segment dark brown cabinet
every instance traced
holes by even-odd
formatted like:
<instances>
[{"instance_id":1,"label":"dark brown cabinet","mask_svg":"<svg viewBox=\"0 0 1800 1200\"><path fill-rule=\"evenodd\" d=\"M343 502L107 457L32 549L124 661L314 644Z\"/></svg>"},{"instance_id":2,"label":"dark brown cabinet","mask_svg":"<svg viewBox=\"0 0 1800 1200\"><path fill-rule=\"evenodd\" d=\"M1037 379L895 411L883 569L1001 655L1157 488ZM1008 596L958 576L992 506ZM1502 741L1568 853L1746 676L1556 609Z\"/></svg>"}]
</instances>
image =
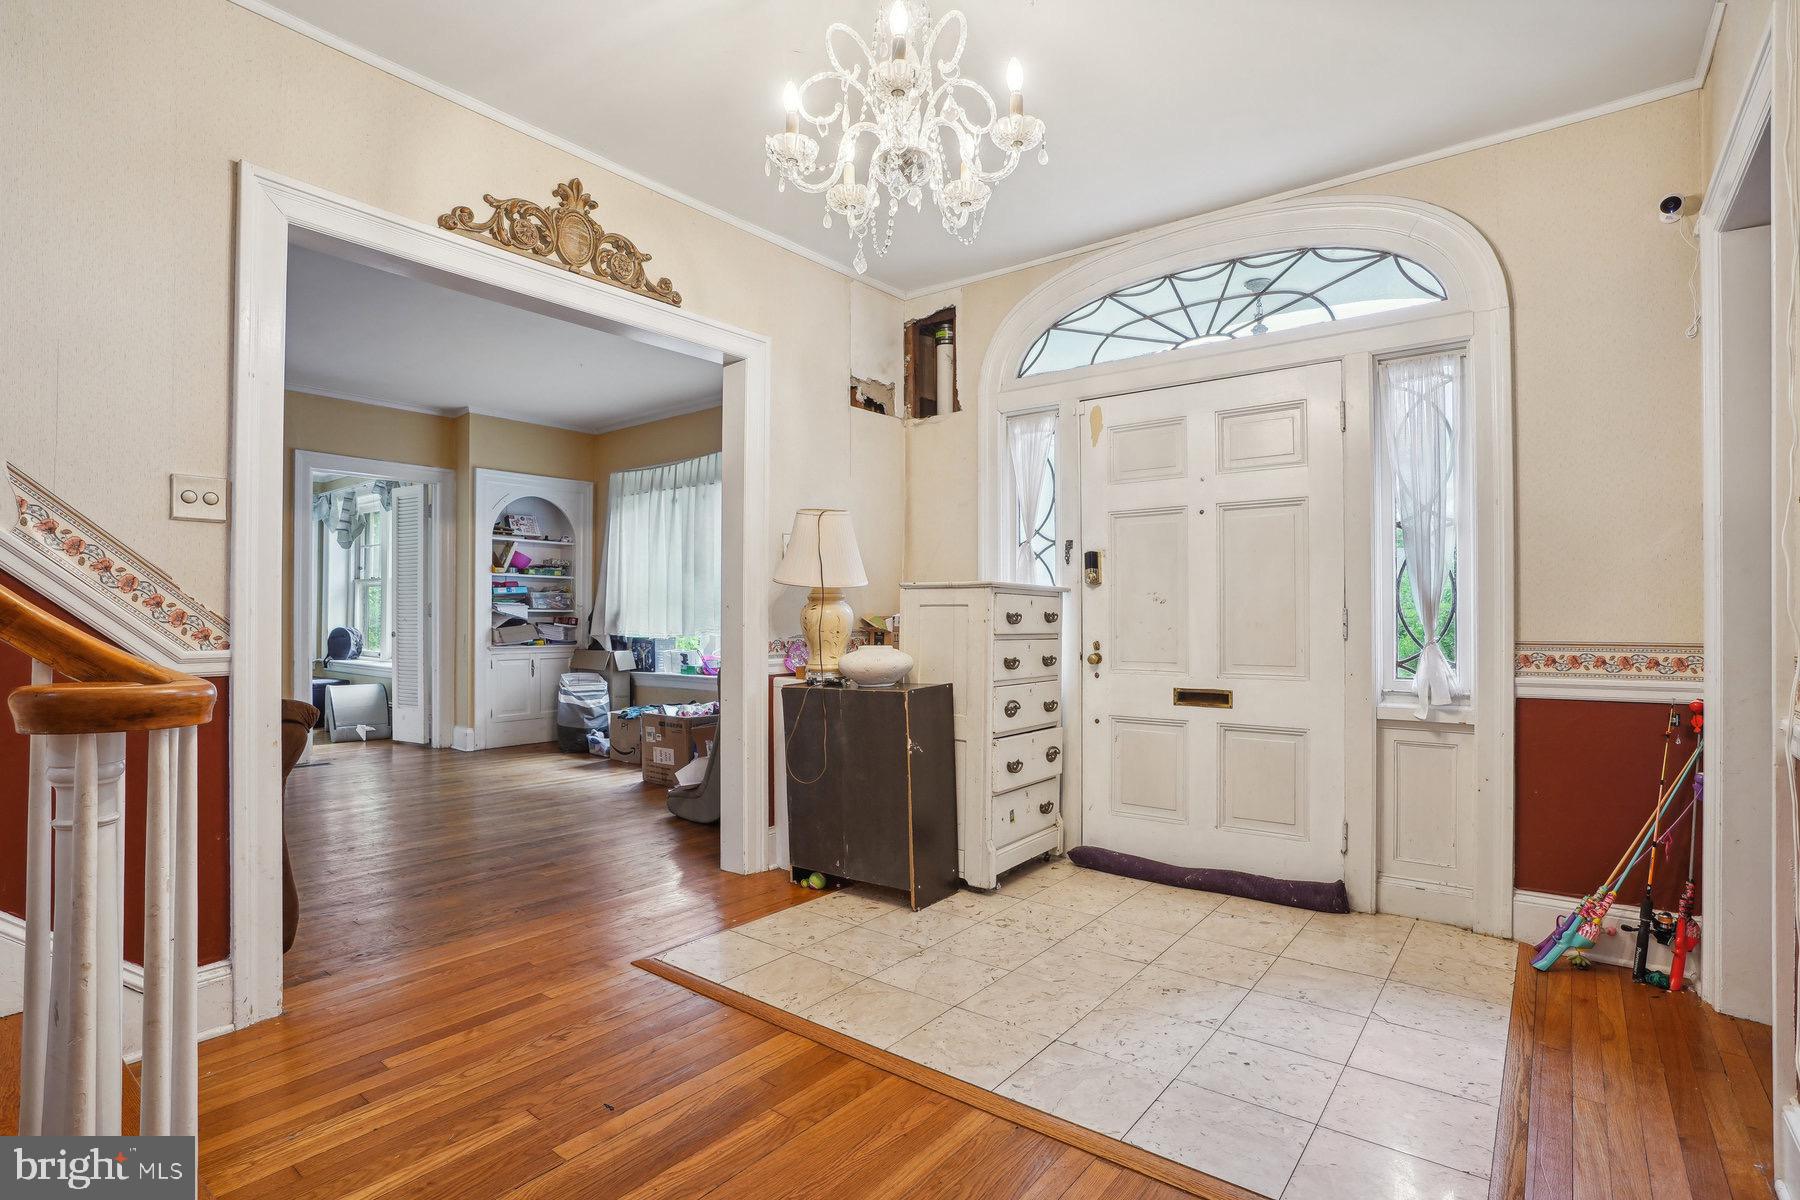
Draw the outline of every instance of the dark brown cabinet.
<instances>
[{"instance_id":1,"label":"dark brown cabinet","mask_svg":"<svg viewBox=\"0 0 1800 1200\"><path fill-rule=\"evenodd\" d=\"M801 686L783 689L790 850L793 867L907 892L915 911L953 893L958 879L954 732L950 685L870 689Z\"/></svg>"}]
</instances>

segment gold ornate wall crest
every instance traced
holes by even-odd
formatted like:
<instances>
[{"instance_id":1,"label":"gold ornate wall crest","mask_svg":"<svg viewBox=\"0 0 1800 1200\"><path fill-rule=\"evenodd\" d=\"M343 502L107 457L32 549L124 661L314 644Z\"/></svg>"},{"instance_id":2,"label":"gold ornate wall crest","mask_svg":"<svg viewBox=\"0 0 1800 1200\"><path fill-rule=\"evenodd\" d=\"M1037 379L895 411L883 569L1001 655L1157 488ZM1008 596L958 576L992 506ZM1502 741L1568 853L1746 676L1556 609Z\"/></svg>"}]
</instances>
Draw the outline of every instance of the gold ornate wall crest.
<instances>
[{"instance_id":1,"label":"gold ornate wall crest","mask_svg":"<svg viewBox=\"0 0 1800 1200\"><path fill-rule=\"evenodd\" d=\"M558 205L552 210L521 198L500 200L489 194L482 198L494 211L478 225L470 208L458 206L437 219L440 228L488 241L503 248L677 307L681 306L681 297L666 276L651 284L643 266L653 257L639 250L631 240L618 233L607 232L587 214L598 206L576 178L553 188Z\"/></svg>"}]
</instances>

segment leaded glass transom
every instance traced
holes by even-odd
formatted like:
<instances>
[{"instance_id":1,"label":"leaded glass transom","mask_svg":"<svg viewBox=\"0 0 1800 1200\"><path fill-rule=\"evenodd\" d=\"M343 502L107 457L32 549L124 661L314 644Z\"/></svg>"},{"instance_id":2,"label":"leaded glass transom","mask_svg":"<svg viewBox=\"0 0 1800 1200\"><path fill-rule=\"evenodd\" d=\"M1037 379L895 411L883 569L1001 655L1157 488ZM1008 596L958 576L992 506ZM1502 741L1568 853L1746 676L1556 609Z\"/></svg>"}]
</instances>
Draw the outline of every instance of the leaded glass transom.
<instances>
[{"instance_id":1,"label":"leaded glass transom","mask_svg":"<svg viewBox=\"0 0 1800 1200\"><path fill-rule=\"evenodd\" d=\"M1310 247L1244 256L1154 278L1091 301L1057 321L1034 342L1019 365L1020 377L1139 357L1197 344L1220 342L1441 301L1448 295L1440 281L1419 263L1389 252L1345 247Z\"/></svg>"}]
</instances>

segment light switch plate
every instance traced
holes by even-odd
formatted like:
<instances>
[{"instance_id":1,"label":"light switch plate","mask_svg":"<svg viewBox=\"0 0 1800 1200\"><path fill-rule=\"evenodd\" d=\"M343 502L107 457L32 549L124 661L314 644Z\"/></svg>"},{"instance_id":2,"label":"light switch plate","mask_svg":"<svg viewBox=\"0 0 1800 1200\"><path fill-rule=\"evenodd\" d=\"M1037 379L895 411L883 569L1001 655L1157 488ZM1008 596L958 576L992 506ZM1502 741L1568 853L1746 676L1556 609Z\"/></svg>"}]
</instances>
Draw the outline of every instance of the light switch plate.
<instances>
[{"instance_id":1,"label":"light switch plate","mask_svg":"<svg viewBox=\"0 0 1800 1200\"><path fill-rule=\"evenodd\" d=\"M228 517L228 486L225 478L178 474L171 474L171 519L216 522L225 522Z\"/></svg>"}]
</instances>

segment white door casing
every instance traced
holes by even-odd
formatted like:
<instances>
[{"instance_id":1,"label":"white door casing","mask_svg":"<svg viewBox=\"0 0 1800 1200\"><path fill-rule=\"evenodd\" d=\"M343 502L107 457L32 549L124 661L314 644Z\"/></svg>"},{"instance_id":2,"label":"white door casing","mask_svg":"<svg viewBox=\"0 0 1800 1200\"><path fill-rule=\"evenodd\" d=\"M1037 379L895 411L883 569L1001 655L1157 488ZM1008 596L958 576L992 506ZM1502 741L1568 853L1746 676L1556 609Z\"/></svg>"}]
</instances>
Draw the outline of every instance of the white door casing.
<instances>
[{"instance_id":1,"label":"white door casing","mask_svg":"<svg viewBox=\"0 0 1800 1200\"><path fill-rule=\"evenodd\" d=\"M1333 881L1343 878L1345 655L1341 367L1333 362L1084 402L1081 419L1083 550L1101 552L1102 583L1080 588L1085 842L1183 866L1226 868L1285 878ZM1208 693L1193 698L1219 707L1177 704L1178 688Z\"/></svg>"},{"instance_id":2,"label":"white door casing","mask_svg":"<svg viewBox=\"0 0 1800 1200\"><path fill-rule=\"evenodd\" d=\"M393 571L387 589L392 635L392 687L390 697L392 736L395 741L430 744L429 700L426 685L430 649L427 637L426 595L430 560L430 535L426 486L410 484L394 489L391 496L392 556Z\"/></svg>"}]
</instances>

